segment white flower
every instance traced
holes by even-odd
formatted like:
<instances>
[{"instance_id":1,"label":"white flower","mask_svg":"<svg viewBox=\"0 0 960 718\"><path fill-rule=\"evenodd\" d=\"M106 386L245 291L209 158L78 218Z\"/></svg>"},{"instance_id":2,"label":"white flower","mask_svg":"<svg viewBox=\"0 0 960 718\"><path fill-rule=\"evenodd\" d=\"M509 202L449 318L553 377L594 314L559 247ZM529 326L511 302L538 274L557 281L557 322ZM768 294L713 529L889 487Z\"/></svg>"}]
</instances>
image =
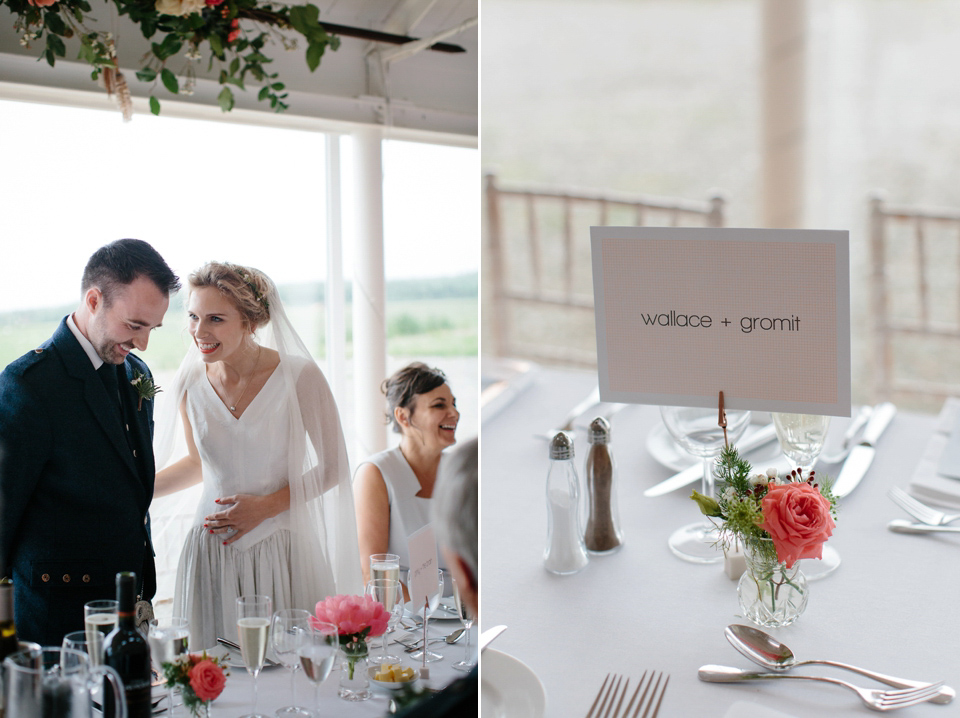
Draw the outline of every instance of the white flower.
<instances>
[{"instance_id":1,"label":"white flower","mask_svg":"<svg viewBox=\"0 0 960 718\"><path fill-rule=\"evenodd\" d=\"M776 468L767 468L766 472L766 476L771 479L773 479L777 478L778 474L778 472Z\"/></svg>"},{"instance_id":2,"label":"white flower","mask_svg":"<svg viewBox=\"0 0 960 718\"><path fill-rule=\"evenodd\" d=\"M173 15L177 16L181 14L181 0L156 0L155 7L158 13L168 15Z\"/></svg>"},{"instance_id":3,"label":"white flower","mask_svg":"<svg viewBox=\"0 0 960 718\"><path fill-rule=\"evenodd\" d=\"M736 491L731 487L727 487L722 493L722 497L725 501L730 502L734 501L737 497Z\"/></svg>"},{"instance_id":4,"label":"white flower","mask_svg":"<svg viewBox=\"0 0 960 718\"><path fill-rule=\"evenodd\" d=\"M749 477L749 482L752 487L762 486L766 486L769 481L769 477L765 474L754 474Z\"/></svg>"},{"instance_id":5,"label":"white flower","mask_svg":"<svg viewBox=\"0 0 960 718\"><path fill-rule=\"evenodd\" d=\"M163 14L177 16L185 16L191 14L200 12L205 5L204 0L156 0L155 7L158 13Z\"/></svg>"}]
</instances>

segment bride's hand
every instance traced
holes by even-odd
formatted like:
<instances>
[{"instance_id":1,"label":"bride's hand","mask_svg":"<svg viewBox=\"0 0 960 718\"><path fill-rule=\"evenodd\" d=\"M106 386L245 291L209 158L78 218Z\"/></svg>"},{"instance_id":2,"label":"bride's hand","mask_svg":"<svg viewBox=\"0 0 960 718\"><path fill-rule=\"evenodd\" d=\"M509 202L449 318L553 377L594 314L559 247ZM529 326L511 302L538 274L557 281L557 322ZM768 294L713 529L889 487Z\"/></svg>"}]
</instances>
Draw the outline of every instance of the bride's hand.
<instances>
[{"instance_id":1,"label":"bride's hand","mask_svg":"<svg viewBox=\"0 0 960 718\"><path fill-rule=\"evenodd\" d=\"M235 541L267 519L275 516L277 512L274 508L274 501L272 496L260 496L245 494L238 494L217 499L217 503L227 508L204 518L204 526L214 534L225 534L229 536L223 541L225 546Z\"/></svg>"}]
</instances>

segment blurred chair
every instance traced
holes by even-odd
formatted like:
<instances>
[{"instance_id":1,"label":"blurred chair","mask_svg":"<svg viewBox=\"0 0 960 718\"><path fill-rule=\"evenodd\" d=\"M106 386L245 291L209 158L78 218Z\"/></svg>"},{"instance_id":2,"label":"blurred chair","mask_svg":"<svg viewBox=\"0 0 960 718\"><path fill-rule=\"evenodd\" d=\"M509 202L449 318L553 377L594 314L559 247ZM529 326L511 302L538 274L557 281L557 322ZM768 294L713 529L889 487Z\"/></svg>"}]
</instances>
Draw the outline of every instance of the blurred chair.
<instances>
[{"instance_id":1,"label":"blurred chair","mask_svg":"<svg viewBox=\"0 0 960 718\"><path fill-rule=\"evenodd\" d=\"M960 245L960 209L921 208L887 204L879 192L870 198L871 298L874 317L875 392L877 400L900 399L914 402L915 408L935 409L946 396L960 395Z\"/></svg>"},{"instance_id":2,"label":"blurred chair","mask_svg":"<svg viewBox=\"0 0 960 718\"><path fill-rule=\"evenodd\" d=\"M561 189L536 185L501 184L493 174L485 174L486 236L483 279L485 347L492 347L492 356L527 359L552 365L591 367L597 366L589 228L594 225L723 227L724 200L718 193L706 201L651 197L604 190Z\"/></svg>"}]
</instances>

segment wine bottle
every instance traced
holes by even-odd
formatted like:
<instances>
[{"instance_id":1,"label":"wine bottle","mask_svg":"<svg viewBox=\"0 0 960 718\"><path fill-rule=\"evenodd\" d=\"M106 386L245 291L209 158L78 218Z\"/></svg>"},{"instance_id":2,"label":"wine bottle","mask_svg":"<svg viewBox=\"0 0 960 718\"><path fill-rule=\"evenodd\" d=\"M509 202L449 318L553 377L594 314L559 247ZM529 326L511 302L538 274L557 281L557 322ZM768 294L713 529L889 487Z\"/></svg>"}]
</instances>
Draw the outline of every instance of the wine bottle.
<instances>
[{"instance_id":1,"label":"wine bottle","mask_svg":"<svg viewBox=\"0 0 960 718\"><path fill-rule=\"evenodd\" d=\"M106 637L104 645L104 663L117 671L123 685L129 718L150 718L152 712L151 699L151 664L148 643L135 626L136 574L128 571L116 574L116 596L118 603L118 626ZM116 715L109 697L109 692L105 700L105 717L110 718Z\"/></svg>"},{"instance_id":2,"label":"wine bottle","mask_svg":"<svg viewBox=\"0 0 960 718\"><path fill-rule=\"evenodd\" d=\"M18 641L15 628L13 599L14 589L12 582L3 578L0 582L0 666L5 658L18 650ZM0 718L5 716L4 704L3 671L0 670Z\"/></svg>"}]
</instances>

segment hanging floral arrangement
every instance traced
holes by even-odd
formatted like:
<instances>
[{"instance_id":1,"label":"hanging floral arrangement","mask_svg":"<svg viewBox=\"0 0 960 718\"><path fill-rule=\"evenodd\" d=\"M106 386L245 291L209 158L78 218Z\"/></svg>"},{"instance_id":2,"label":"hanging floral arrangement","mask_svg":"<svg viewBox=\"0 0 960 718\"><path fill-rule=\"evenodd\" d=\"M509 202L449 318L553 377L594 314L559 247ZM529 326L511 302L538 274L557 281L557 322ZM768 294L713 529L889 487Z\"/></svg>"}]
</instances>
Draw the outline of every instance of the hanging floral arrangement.
<instances>
[{"instance_id":1,"label":"hanging floral arrangement","mask_svg":"<svg viewBox=\"0 0 960 718\"><path fill-rule=\"evenodd\" d=\"M170 93L192 95L196 82L195 63L206 61L208 71L218 66L221 90L217 101L225 113L234 107L233 87L246 91L248 84L258 85L258 100L268 102L275 112L287 110L285 86L276 72L269 72L268 46L278 42L287 50L296 49L301 37L306 46L305 60L312 73L317 68L326 49L337 50L340 38L328 33L319 22L319 9L311 4L288 6L248 0L107 0L96 0L96 12L88 0L0 0L0 6L7 6L15 16L14 28L24 47L40 46L40 55L53 67L57 58L66 58L66 39L79 38L79 59L92 65L92 78L100 82L118 101L126 119L132 115L129 89L118 65L115 38L111 32L96 28L107 21L113 3L119 15L128 17L151 42L151 50L141 59L137 79L153 84L149 100L151 112L159 115L161 105L155 94L159 83Z\"/></svg>"}]
</instances>

